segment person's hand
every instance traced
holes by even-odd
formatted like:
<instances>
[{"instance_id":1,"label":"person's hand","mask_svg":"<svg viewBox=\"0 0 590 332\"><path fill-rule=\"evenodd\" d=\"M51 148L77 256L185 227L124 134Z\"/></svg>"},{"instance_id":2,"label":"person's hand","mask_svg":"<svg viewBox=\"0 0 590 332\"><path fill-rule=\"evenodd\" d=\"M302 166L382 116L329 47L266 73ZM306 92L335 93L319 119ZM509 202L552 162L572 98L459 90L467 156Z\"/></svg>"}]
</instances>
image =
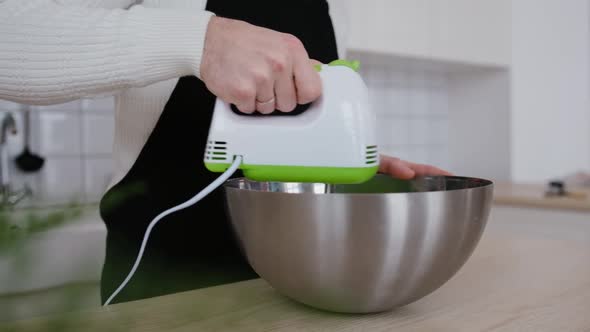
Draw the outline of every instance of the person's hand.
<instances>
[{"instance_id":1,"label":"person's hand","mask_svg":"<svg viewBox=\"0 0 590 332\"><path fill-rule=\"evenodd\" d=\"M201 65L201 78L211 92L223 101L233 104L242 112L251 113L257 110L267 115L277 109L284 112L290 112L299 104L306 104L319 98L322 88L319 73L312 67L319 62L310 59L301 41L292 35L252 25L246 22L218 17L213 17L208 25Z\"/></svg>"},{"instance_id":2,"label":"person's hand","mask_svg":"<svg viewBox=\"0 0 590 332\"><path fill-rule=\"evenodd\" d=\"M452 174L446 171L433 166L414 163L402 160L401 159L384 155L380 155L379 173L386 174L399 179L412 179L417 176L426 176L430 175L433 176L440 175L451 176Z\"/></svg>"}]
</instances>

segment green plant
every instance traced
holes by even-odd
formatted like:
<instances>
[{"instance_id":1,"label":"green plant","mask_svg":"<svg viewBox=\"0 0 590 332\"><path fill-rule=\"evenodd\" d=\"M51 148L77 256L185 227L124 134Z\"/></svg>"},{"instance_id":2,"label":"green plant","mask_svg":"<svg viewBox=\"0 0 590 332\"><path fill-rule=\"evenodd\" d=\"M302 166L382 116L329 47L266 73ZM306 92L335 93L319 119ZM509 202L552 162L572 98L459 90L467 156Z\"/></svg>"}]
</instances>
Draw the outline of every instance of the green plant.
<instances>
[{"instance_id":1,"label":"green plant","mask_svg":"<svg viewBox=\"0 0 590 332\"><path fill-rule=\"evenodd\" d=\"M8 250L17 248L22 242L27 240L31 235L52 229L74 220L82 214L82 208L79 204L71 203L71 204L45 214L39 211L31 210L27 212L23 217L19 218L12 207L0 206L0 253L7 252Z\"/></svg>"},{"instance_id":2,"label":"green plant","mask_svg":"<svg viewBox=\"0 0 590 332\"><path fill-rule=\"evenodd\" d=\"M35 257L30 257L31 253L26 250L28 241L35 241L35 235L44 233L77 221L88 206L75 202L61 206L55 206L48 209L38 209L34 208L20 209L8 204L0 203L0 258L4 257L13 258L6 261L15 263L7 267L23 277L30 273ZM101 206L104 211L115 209L126 201L145 193L147 187L142 183L131 183L115 195L110 195L104 199ZM65 287L60 290L59 300L55 304L55 310L59 312L63 309L69 311L80 307L85 297L76 286L72 287ZM81 324L70 316L64 319L59 316L49 320L43 331L78 331ZM7 316L19 316L14 312L9 312ZM112 331L117 330L115 326L108 329ZM87 266L79 266L75 268L83 269ZM2 324L6 322L0 321L0 331ZM8 307L9 311L14 309ZM98 208L93 205L92 208Z\"/></svg>"}]
</instances>

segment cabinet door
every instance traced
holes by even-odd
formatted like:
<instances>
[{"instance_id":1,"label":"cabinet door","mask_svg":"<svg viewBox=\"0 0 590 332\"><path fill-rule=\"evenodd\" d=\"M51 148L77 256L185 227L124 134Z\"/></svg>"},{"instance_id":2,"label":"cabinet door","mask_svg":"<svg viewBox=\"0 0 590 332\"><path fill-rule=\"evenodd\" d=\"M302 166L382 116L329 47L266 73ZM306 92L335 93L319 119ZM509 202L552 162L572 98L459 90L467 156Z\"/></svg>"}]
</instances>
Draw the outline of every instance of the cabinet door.
<instances>
[{"instance_id":1,"label":"cabinet door","mask_svg":"<svg viewBox=\"0 0 590 332\"><path fill-rule=\"evenodd\" d=\"M367 51L390 54L426 57L429 53L429 0L347 0L348 30L348 48L357 51Z\"/></svg>"},{"instance_id":2,"label":"cabinet door","mask_svg":"<svg viewBox=\"0 0 590 332\"><path fill-rule=\"evenodd\" d=\"M347 22L347 48L354 51L373 52L394 55L455 61L473 64L510 66L511 4L510 0L347 0L346 4Z\"/></svg>"},{"instance_id":3,"label":"cabinet door","mask_svg":"<svg viewBox=\"0 0 590 332\"><path fill-rule=\"evenodd\" d=\"M430 28L431 57L464 62L508 66L510 62L511 0L429 0L430 16Z\"/></svg>"}]
</instances>

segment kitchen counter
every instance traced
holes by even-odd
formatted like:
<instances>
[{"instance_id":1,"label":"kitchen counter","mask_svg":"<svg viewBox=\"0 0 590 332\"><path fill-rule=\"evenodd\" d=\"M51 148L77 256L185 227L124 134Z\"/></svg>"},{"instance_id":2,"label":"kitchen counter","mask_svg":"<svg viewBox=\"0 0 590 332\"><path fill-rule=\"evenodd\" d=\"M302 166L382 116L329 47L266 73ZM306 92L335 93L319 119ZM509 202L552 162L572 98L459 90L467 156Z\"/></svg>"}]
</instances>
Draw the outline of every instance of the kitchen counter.
<instances>
[{"instance_id":1,"label":"kitchen counter","mask_svg":"<svg viewBox=\"0 0 590 332\"><path fill-rule=\"evenodd\" d=\"M345 315L323 312L298 304L279 295L261 279L110 306L106 308L99 307L79 312L37 318L0 325L0 331L43 331L50 330L71 331L206 331L332 330L337 331L369 330L424 331L590 331L590 223L582 216L558 222L515 215L509 207L494 207L490 220L480 244L462 270L446 284L430 295L414 303L390 312L367 315Z\"/></svg>"},{"instance_id":2,"label":"kitchen counter","mask_svg":"<svg viewBox=\"0 0 590 332\"><path fill-rule=\"evenodd\" d=\"M561 209L582 212L590 212L590 189L586 188L572 188L566 190L571 190L572 194L567 196L551 197L544 196L548 186L540 184L501 183L495 183L494 194L494 204L503 205L542 208Z\"/></svg>"},{"instance_id":3,"label":"kitchen counter","mask_svg":"<svg viewBox=\"0 0 590 332\"><path fill-rule=\"evenodd\" d=\"M76 210L67 210L66 206L39 204L35 202L27 207L19 206L13 210L5 210L0 215L3 219L0 226L9 227L13 225L17 235L24 233L23 229L28 229L31 221L51 221L52 227L35 227L33 231L22 237L9 248L0 242L0 322L35 315L61 312L72 307L67 303L62 303L64 289L75 289L79 299L74 307L79 308L95 306L100 300L98 290L105 250L106 228L99 214L97 205L76 206Z\"/></svg>"}]
</instances>

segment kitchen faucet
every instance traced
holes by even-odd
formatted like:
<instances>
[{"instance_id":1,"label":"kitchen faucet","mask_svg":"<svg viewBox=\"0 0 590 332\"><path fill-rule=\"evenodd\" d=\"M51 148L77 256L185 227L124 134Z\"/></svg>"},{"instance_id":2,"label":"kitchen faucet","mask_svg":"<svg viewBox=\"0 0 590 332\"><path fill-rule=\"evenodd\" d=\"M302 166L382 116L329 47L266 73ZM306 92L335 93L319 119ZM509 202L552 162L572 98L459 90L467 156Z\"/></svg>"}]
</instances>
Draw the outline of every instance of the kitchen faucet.
<instances>
[{"instance_id":1,"label":"kitchen faucet","mask_svg":"<svg viewBox=\"0 0 590 332\"><path fill-rule=\"evenodd\" d=\"M16 135L17 134L16 123L14 119L14 118L10 112L7 112L4 117L1 124L0 139L0 144L5 144L7 140L7 133L9 130L12 135Z\"/></svg>"},{"instance_id":2,"label":"kitchen faucet","mask_svg":"<svg viewBox=\"0 0 590 332\"><path fill-rule=\"evenodd\" d=\"M25 186L24 190L14 192L11 187L10 175L9 154L7 142L8 140L8 135L16 135L17 131L16 122L13 116L10 112L6 112L0 124L0 202L3 206L16 204L26 197L30 195L31 191L29 187Z\"/></svg>"},{"instance_id":3,"label":"kitchen faucet","mask_svg":"<svg viewBox=\"0 0 590 332\"><path fill-rule=\"evenodd\" d=\"M1 188L4 195L9 188L10 183L9 172L9 165L8 163L9 159L7 142L8 134L17 135L16 123L11 113L7 112L4 116L0 125L0 182Z\"/></svg>"}]
</instances>

